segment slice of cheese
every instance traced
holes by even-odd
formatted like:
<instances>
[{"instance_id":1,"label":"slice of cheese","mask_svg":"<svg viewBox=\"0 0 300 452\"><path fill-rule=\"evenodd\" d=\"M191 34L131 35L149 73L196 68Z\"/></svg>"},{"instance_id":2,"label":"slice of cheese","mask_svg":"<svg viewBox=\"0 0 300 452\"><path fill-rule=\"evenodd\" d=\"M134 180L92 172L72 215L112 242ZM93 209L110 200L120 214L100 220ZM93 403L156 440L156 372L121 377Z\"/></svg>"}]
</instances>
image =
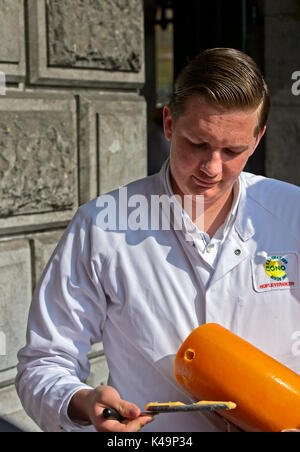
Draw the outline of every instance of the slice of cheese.
<instances>
[{"instance_id":1,"label":"slice of cheese","mask_svg":"<svg viewBox=\"0 0 300 452\"><path fill-rule=\"evenodd\" d=\"M146 408L146 412L148 410L150 406L168 406L181 405L185 405L184 403L180 402L169 402L161 403L151 402L147 404L145 410Z\"/></svg>"},{"instance_id":2,"label":"slice of cheese","mask_svg":"<svg viewBox=\"0 0 300 452\"><path fill-rule=\"evenodd\" d=\"M214 405L218 404L225 405L229 408L227 409L232 409L236 408L236 404L232 402L214 401L208 401L202 400L198 402L197 402L191 405ZM146 405L145 410L149 410L149 407L164 406L190 406L180 402L167 402L161 403L151 402Z\"/></svg>"}]
</instances>

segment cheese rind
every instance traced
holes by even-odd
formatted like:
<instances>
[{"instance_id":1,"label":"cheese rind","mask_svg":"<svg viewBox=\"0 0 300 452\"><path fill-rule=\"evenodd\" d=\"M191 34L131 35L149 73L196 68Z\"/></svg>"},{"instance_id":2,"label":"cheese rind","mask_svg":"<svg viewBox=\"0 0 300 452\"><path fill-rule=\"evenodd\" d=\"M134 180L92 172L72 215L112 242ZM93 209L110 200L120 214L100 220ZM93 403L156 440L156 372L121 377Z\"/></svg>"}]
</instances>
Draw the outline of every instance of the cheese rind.
<instances>
[{"instance_id":1,"label":"cheese rind","mask_svg":"<svg viewBox=\"0 0 300 452\"><path fill-rule=\"evenodd\" d=\"M290 369L222 326L210 323L202 325L194 330L183 343L176 355L174 365L175 377L178 383L195 401L206 398L210 400L232 400L238 406L234 410L221 412L223 416L243 430L251 432L278 432L289 429L300 429L300 376ZM186 350L194 350L193 359L186 359Z\"/></svg>"}]
</instances>

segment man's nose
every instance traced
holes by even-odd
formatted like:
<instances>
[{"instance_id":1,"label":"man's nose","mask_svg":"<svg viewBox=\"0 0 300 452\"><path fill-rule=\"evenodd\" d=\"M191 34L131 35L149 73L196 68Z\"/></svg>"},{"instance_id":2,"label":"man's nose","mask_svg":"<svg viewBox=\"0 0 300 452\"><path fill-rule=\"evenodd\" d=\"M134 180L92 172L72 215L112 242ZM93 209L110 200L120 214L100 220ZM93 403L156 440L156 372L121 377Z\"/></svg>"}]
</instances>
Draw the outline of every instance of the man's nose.
<instances>
[{"instance_id":1,"label":"man's nose","mask_svg":"<svg viewBox=\"0 0 300 452\"><path fill-rule=\"evenodd\" d=\"M219 175L222 171L222 155L220 150L209 150L211 151L207 151L203 157L200 164L200 168L207 176L211 177L215 177Z\"/></svg>"}]
</instances>

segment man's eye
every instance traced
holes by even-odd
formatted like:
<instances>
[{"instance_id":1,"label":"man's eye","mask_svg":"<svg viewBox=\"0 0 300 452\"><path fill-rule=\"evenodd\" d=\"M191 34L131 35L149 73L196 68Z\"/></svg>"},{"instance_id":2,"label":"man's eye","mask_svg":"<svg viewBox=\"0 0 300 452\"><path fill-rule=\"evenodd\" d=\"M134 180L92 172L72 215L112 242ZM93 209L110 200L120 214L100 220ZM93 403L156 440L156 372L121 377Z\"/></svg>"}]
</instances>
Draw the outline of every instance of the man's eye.
<instances>
[{"instance_id":1,"label":"man's eye","mask_svg":"<svg viewBox=\"0 0 300 452\"><path fill-rule=\"evenodd\" d=\"M237 155L237 152L234 151L230 149L225 149L225 152L230 155Z\"/></svg>"},{"instance_id":2,"label":"man's eye","mask_svg":"<svg viewBox=\"0 0 300 452\"><path fill-rule=\"evenodd\" d=\"M196 147L201 148L205 147L207 144L208 143L202 143L192 142L193 141L189 142L193 145L192 146Z\"/></svg>"}]
</instances>

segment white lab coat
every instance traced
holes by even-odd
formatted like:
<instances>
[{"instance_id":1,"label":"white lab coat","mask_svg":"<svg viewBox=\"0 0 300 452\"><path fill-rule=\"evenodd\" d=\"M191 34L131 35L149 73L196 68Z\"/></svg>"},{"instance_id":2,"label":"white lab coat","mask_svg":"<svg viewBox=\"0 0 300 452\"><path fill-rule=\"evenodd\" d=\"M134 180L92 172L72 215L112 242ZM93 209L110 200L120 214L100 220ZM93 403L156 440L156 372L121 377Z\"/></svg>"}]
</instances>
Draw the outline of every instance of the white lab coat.
<instances>
[{"instance_id":1,"label":"white lab coat","mask_svg":"<svg viewBox=\"0 0 300 452\"><path fill-rule=\"evenodd\" d=\"M216 268L206 288L201 279L201 269L204 264L193 242L184 231L171 230L105 231L99 227L101 197L81 207L65 233L44 273L35 294L30 313L27 346L20 351L16 386L25 409L44 430L50 431L87 429L71 422L67 415L68 402L76 390L86 387L83 382L89 374L87 354L92 343L102 340L110 371L109 383L116 388L124 399L134 402L143 409L148 401L191 401L176 384L173 374L173 361L179 347L192 330L201 324L211 322L219 323L274 357L300 374L300 356L294 353L292 336L300 329L300 295L299 278L300 232L300 189L291 185L242 172L240 179L240 199L234 223L219 253ZM183 415L161 415L144 429L151 431L223 431L227 429L226 421L214 414L187 413ZM128 196L139 193L149 198L151 194L166 193L163 168L159 174L128 185ZM274 280L265 272L265 264L274 255L286 261L284 285ZM118 190L112 193L117 201Z\"/></svg>"}]
</instances>

